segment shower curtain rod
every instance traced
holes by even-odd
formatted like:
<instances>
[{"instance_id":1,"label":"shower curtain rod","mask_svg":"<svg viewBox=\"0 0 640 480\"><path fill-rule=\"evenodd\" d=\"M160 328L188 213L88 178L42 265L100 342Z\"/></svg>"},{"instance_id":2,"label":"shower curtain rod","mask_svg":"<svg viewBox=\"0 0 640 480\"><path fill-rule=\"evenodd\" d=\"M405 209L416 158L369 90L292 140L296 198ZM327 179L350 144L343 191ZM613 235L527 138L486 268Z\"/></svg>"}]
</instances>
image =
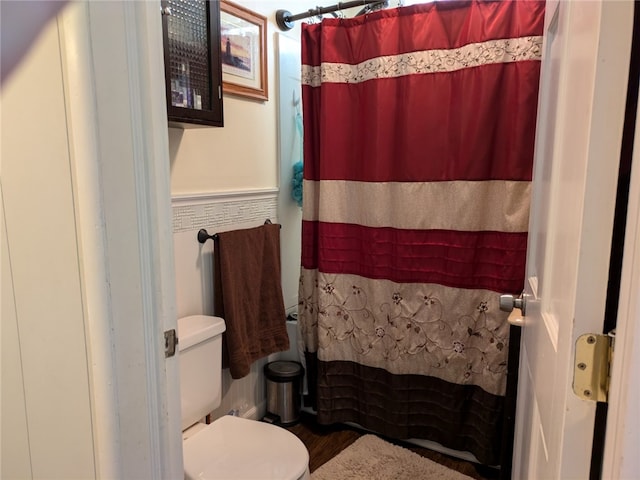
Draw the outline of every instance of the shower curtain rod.
<instances>
[{"instance_id":1,"label":"shower curtain rod","mask_svg":"<svg viewBox=\"0 0 640 480\"><path fill-rule=\"evenodd\" d=\"M276 22L279 28L284 31L291 30L294 26L293 22L302 19L326 14L341 10L363 5L367 5L376 3L381 4L387 3L386 1L376 0L353 0L355 1L339 2L338 4L327 7L317 7L314 9L310 9L306 12L293 15L288 11L281 9L276 12Z\"/></svg>"}]
</instances>

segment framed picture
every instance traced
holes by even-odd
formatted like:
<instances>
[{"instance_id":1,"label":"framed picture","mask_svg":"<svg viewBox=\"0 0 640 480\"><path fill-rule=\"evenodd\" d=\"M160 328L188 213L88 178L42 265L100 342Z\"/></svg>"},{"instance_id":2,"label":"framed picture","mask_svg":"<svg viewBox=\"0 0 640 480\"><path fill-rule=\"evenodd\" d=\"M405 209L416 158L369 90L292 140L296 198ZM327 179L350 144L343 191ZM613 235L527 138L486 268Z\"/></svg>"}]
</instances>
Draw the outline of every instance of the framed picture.
<instances>
[{"instance_id":1,"label":"framed picture","mask_svg":"<svg viewBox=\"0 0 640 480\"><path fill-rule=\"evenodd\" d=\"M266 36L267 22L265 17L226 0L221 0L220 4L221 48L223 88L224 92L261 100L268 100L266 45Z\"/></svg>"}]
</instances>

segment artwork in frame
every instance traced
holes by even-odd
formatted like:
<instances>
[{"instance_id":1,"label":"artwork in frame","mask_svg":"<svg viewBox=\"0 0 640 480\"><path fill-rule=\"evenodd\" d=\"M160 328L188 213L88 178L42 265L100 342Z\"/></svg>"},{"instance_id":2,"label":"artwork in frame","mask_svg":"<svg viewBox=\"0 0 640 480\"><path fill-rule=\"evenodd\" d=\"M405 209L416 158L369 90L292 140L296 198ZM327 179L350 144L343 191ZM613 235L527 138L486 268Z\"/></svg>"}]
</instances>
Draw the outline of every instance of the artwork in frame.
<instances>
[{"instance_id":1,"label":"artwork in frame","mask_svg":"<svg viewBox=\"0 0 640 480\"><path fill-rule=\"evenodd\" d=\"M221 0L220 4L221 16L220 21L223 92L261 100L268 100L266 42L266 17L226 0Z\"/></svg>"}]
</instances>

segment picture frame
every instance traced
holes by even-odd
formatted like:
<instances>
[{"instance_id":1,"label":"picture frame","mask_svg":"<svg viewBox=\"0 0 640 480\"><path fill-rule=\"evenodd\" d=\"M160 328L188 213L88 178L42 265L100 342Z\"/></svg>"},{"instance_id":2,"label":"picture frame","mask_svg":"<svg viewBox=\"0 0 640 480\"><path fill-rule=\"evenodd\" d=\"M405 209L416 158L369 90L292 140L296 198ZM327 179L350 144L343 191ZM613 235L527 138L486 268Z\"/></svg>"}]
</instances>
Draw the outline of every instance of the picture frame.
<instances>
[{"instance_id":1,"label":"picture frame","mask_svg":"<svg viewBox=\"0 0 640 480\"><path fill-rule=\"evenodd\" d=\"M220 39L223 87L223 92L259 100L268 100L266 41L267 18L246 8L226 0L220 0Z\"/></svg>"}]
</instances>

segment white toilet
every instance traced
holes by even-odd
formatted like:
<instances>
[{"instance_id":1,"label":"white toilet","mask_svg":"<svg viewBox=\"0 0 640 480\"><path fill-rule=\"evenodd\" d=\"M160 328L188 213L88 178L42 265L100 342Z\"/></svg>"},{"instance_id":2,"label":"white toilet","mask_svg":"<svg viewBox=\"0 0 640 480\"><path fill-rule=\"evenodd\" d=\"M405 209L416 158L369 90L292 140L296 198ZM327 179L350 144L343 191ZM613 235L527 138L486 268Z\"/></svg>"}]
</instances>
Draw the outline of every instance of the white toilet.
<instances>
[{"instance_id":1,"label":"white toilet","mask_svg":"<svg viewBox=\"0 0 640 480\"><path fill-rule=\"evenodd\" d=\"M198 315L178 319L178 325L184 467L186 479L197 479L242 480L246 479L301 480L310 478L308 466L309 458L307 449L295 435L283 428L270 424L227 415L207 425L199 421L221 404L222 354L222 334L225 330L224 320L217 317Z\"/></svg>"}]
</instances>

